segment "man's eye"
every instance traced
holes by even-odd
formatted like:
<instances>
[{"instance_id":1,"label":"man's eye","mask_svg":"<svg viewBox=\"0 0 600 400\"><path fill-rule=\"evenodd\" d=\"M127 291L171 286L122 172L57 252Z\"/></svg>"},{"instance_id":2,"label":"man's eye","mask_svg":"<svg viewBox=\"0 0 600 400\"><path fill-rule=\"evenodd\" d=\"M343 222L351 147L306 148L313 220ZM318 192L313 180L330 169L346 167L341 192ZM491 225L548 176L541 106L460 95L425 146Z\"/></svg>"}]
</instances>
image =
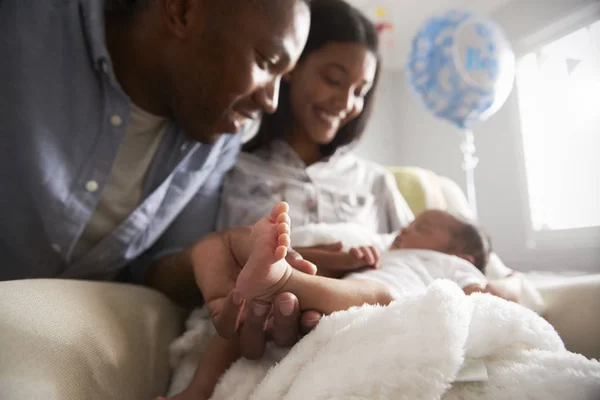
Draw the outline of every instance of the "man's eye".
<instances>
[{"instance_id":1,"label":"man's eye","mask_svg":"<svg viewBox=\"0 0 600 400\"><path fill-rule=\"evenodd\" d=\"M275 69L280 58L277 56L269 58L264 57L259 55L258 64L259 67L264 70L269 71Z\"/></svg>"}]
</instances>

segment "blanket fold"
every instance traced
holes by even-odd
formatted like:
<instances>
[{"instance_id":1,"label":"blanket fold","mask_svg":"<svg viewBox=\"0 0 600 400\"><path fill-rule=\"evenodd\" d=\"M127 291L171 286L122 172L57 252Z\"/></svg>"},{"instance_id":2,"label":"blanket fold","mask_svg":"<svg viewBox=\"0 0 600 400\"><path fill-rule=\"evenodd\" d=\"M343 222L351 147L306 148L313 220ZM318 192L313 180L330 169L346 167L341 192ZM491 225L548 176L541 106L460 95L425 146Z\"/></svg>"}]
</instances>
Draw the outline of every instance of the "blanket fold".
<instances>
[{"instance_id":1,"label":"blanket fold","mask_svg":"<svg viewBox=\"0 0 600 400\"><path fill-rule=\"evenodd\" d=\"M550 324L530 310L487 294L466 295L451 281L435 281L425 292L408 295L386 307L364 306L333 314L322 321L315 329L288 352L269 347L265 358L257 362L240 360L233 365L220 381L212 398L233 400L362 399L595 399L600 392L600 362L566 351L560 338ZM183 389L196 365L205 336L212 332L210 321L196 315L189 327L202 335L189 333L173 344L175 374L171 394ZM488 382L454 382L466 358L483 360L488 371Z\"/></svg>"}]
</instances>

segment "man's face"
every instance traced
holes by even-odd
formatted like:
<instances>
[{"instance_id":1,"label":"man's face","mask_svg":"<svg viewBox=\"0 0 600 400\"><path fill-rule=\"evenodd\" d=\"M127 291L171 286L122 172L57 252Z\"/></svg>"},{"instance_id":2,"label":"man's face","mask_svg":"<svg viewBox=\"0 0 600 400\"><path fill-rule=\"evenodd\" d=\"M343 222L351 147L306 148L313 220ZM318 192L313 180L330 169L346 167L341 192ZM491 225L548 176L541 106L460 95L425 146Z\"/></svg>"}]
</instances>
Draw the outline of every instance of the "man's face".
<instances>
[{"instance_id":1,"label":"man's face","mask_svg":"<svg viewBox=\"0 0 600 400\"><path fill-rule=\"evenodd\" d=\"M307 5L301 0L218 0L170 0L186 4L181 13L182 31L171 31L173 38L162 62L166 83L164 90L172 115L191 138L204 143L214 143L222 133L238 133L245 120L259 118L261 111L272 113L277 108L280 78L290 71L298 59L307 40L310 23L310 13ZM165 7L164 13L170 13L169 8Z\"/></svg>"}]
</instances>

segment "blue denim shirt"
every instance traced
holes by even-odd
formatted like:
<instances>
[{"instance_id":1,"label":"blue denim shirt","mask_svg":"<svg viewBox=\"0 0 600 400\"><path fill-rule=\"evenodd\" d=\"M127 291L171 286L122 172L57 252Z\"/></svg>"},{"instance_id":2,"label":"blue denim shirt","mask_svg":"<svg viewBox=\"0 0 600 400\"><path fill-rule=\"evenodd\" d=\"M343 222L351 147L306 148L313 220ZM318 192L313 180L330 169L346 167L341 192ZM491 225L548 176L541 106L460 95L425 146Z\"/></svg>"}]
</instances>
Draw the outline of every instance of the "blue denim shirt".
<instances>
[{"instance_id":1,"label":"blue denim shirt","mask_svg":"<svg viewBox=\"0 0 600 400\"><path fill-rule=\"evenodd\" d=\"M156 257L185 247L214 229L223 177L236 160L242 135L224 135L214 145L204 145L188 139L175 123L170 126L153 160L144 185L144 197L138 208L109 236L76 261L70 255L98 202L127 125L131 102L115 79L104 39L103 2L98 0L52 0L36 1L8 0L0 2L0 280L49 277L96 279L113 279L126 265L142 272Z\"/></svg>"}]
</instances>

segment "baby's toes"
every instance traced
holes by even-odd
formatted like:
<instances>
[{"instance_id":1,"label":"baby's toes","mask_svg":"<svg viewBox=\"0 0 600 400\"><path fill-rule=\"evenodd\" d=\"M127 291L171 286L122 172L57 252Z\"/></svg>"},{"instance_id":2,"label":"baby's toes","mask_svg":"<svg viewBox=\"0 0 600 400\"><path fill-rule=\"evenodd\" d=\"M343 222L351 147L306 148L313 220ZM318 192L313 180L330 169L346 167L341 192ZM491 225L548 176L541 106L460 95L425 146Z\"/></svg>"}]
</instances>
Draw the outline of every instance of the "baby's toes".
<instances>
[{"instance_id":1,"label":"baby's toes","mask_svg":"<svg viewBox=\"0 0 600 400\"><path fill-rule=\"evenodd\" d=\"M287 255L288 246L281 245L277 247L274 254L275 256L276 261L279 261L284 259Z\"/></svg>"},{"instance_id":2,"label":"baby's toes","mask_svg":"<svg viewBox=\"0 0 600 400\"><path fill-rule=\"evenodd\" d=\"M290 224L291 222L289 215L287 212L286 212L279 214L279 215L276 220L277 223L285 223Z\"/></svg>"},{"instance_id":3,"label":"baby's toes","mask_svg":"<svg viewBox=\"0 0 600 400\"><path fill-rule=\"evenodd\" d=\"M278 246L283 246L287 248L289 248L291 243L291 240L289 234L285 233L283 233L278 236Z\"/></svg>"},{"instance_id":4,"label":"baby's toes","mask_svg":"<svg viewBox=\"0 0 600 400\"><path fill-rule=\"evenodd\" d=\"M271 221L280 222L284 222L277 219L282 215L287 215L289 208L288 204L284 202L280 202L273 206L273 207L271 211L270 216Z\"/></svg>"},{"instance_id":5,"label":"baby's toes","mask_svg":"<svg viewBox=\"0 0 600 400\"><path fill-rule=\"evenodd\" d=\"M278 235L285 234L290 234L290 228L288 223L282 222L277 225L277 233Z\"/></svg>"}]
</instances>

